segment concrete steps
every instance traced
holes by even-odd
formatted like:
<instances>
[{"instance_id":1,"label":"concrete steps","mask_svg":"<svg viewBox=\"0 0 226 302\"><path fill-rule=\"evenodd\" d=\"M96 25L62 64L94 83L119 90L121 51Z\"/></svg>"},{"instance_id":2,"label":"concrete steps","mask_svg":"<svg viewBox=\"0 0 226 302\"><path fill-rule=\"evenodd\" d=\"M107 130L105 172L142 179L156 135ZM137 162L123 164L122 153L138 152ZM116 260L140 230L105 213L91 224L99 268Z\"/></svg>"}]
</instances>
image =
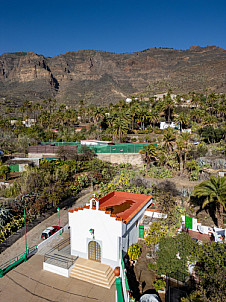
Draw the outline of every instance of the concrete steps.
<instances>
[{"instance_id":1,"label":"concrete steps","mask_svg":"<svg viewBox=\"0 0 226 302\"><path fill-rule=\"evenodd\" d=\"M87 259L82 258L78 258L75 263L70 274L70 278L71 277L84 281L103 287L110 289L115 280L115 278L113 270L110 266L97 262Z\"/></svg>"}]
</instances>

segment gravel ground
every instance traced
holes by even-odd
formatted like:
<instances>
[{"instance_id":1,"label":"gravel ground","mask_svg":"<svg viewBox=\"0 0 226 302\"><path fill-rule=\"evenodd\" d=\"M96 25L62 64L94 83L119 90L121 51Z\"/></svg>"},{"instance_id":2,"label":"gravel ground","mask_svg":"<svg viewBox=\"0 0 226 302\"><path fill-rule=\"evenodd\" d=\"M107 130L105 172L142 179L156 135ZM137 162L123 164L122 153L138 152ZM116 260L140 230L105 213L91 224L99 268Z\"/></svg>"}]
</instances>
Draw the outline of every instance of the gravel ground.
<instances>
[{"instance_id":1,"label":"gravel ground","mask_svg":"<svg viewBox=\"0 0 226 302\"><path fill-rule=\"evenodd\" d=\"M28 247L33 247L31 246L37 245L41 242L42 242L41 238L41 234L44 229L50 226L59 224L58 215L58 213L56 213L51 216L30 230L27 234L27 243ZM13 244L0 254L0 264L1 264L11 259L19 254L24 252L25 250L25 240L24 236L19 239ZM90 189L87 189L83 191L83 195L75 201L71 208L78 207L79 207L86 204L93 193ZM62 227L68 223L68 212L69 208L65 207L60 210L60 221Z\"/></svg>"}]
</instances>

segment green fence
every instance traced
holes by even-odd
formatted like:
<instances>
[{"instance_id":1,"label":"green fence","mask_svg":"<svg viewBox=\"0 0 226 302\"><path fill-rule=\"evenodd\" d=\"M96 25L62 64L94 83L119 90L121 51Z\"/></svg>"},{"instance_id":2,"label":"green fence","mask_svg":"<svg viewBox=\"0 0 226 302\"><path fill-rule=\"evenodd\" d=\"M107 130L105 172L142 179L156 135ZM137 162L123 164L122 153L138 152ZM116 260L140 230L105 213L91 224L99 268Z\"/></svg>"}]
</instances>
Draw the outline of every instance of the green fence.
<instances>
[{"instance_id":1,"label":"green fence","mask_svg":"<svg viewBox=\"0 0 226 302\"><path fill-rule=\"evenodd\" d=\"M89 145L88 147L93 150L94 150L95 153L138 153L144 146L150 144L148 143L117 143L119 144L111 145ZM80 143L72 142L52 142L54 143L47 142L43 142L40 144L45 145L64 146L78 146L78 152L81 152L82 145ZM158 145L156 144L155 144L156 146Z\"/></svg>"},{"instance_id":2,"label":"green fence","mask_svg":"<svg viewBox=\"0 0 226 302\"><path fill-rule=\"evenodd\" d=\"M1 265L0 266L0 278L2 278L6 273L14 268L21 263L27 260L27 258L31 255L37 250L37 246L36 245L30 248L29 247L27 254L26 253L26 252L20 254L9 260Z\"/></svg>"},{"instance_id":3,"label":"green fence","mask_svg":"<svg viewBox=\"0 0 226 302\"><path fill-rule=\"evenodd\" d=\"M122 268L124 273L126 286L127 292L129 289L128 281L125 270L125 266L122 255L121 256L121 260Z\"/></svg>"}]
</instances>

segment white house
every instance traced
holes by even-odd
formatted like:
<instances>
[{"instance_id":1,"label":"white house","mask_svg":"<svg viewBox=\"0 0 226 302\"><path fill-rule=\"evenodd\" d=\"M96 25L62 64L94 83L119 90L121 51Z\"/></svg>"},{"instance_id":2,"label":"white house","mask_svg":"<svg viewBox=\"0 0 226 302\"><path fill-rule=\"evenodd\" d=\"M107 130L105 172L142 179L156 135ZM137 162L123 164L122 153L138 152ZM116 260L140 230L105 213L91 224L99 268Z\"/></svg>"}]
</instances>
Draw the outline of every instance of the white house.
<instances>
[{"instance_id":1,"label":"white house","mask_svg":"<svg viewBox=\"0 0 226 302\"><path fill-rule=\"evenodd\" d=\"M180 123L177 124L173 122L170 123L166 122L160 122L160 129L163 130L168 128L169 127L173 128L174 129L180 129Z\"/></svg>"},{"instance_id":2,"label":"white house","mask_svg":"<svg viewBox=\"0 0 226 302\"><path fill-rule=\"evenodd\" d=\"M128 104L132 102L132 99L130 98L126 98L126 103Z\"/></svg>"},{"instance_id":3,"label":"white house","mask_svg":"<svg viewBox=\"0 0 226 302\"><path fill-rule=\"evenodd\" d=\"M115 144L111 141L107 141L93 140L81 140L81 145L85 145L89 146L96 145L113 145Z\"/></svg>"},{"instance_id":4,"label":"white house","mask_svg":"<svg viewBox=\"0 0 226 302\"><path fill-rule=\"evenodd\" d=\"M130 245L138 241L139 233L139 223L143 216L145 211L152 202L152 196L147 195L114 191L98 200L96 197L90 198L90 203L83 207L72 210L69 210L69 219L71 246L71 255L93 260L109 265L113 268L120 265L121 258L121 254L125 255Z\"/></svg>"}]
</instances>

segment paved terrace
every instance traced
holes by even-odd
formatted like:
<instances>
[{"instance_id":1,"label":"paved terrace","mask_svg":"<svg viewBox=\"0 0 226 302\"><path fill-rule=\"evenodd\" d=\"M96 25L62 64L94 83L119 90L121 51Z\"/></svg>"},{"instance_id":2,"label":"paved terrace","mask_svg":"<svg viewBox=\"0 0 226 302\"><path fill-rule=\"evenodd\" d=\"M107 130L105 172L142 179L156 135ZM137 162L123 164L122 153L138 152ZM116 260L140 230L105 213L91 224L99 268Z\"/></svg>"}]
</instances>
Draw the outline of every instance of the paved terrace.
<instances>
[{"instance_id":1,"label":"paved terrace","mask_svg":"<svg viewBox=\"0 0 226 302\"><path fill-rule=\"evenodd\" d=\"M192 238L202 241L206 243L208 243L214 240L212 236L211 238L211 235L206 234L202 234L198 232L193 231L189 229L188 232L188 233Z\"/></svg>"},{"instance_id":2,"label":"paved terrace","mask_svg":"<svg viewBox=\"0 0 226 302\"><path fill-rule=\"evenodd\" d=\"M51 216L37 225L27 233L27 241L28 247L33 247L31 246L37 245L43 241L41 238L41 234L43 230L50 226L59 224L58 213L56 213ZM11 259L19 254L24 252L25 250L25 241L24 236L20 238L13 244L0 254L0 264L1 264ZM72 208L82 206L86 204L91 196L93 192L88 189L84 190L83 191L83 196L77 199L75 199L74 204L70 207ZM63 207L65 208L60 209L60 220L61 226L67 225L68 221L68 207ZM51 247L47 246L46 245L46 250L43 250L43 254L44 254L53 246L51 245L50 244ZM55 246L57 243L54 238L55 244L54 243Z\"/></svg>"},{"instance_id":3,"label":"paved terrace","mask_svg":"<svg viewBox=\"0 0 226 302\"><path fill-rule=\"evenodd\" d=\"M74 278L68 278L43 270L44 254L48 253L51 249L69 237L69 229L61 235L58 235L46 244L32 257L26 262L21 264L13 270L6 274L1 280L0 285L1 301L14 302L37 302L41 301L68 302L73 301L80 302L99 301L103 302L107 301L111 302L115 302L115 291L116 289L115 282L109 290ZM69 244L59 251L55 250L50 253L55 253L64 254L69 256Z\"/></svg>"},{"instance_id":4,"label":"paved terrace","mask_svg":"<svg viewBox=\"0 0 226 302\"><path fill-rule=\"evenodd\" d=\"M63 240L69 237L69 231L65 231L62 235L58 235L42 247L37 254L32 257L26 262L21 264L13 270L7 273L4 277L0 279L0 301L9 302L41 302L45 301L62 302L79 301L88 302L92 301L111 302L115 302L115 284L113 284L110 290L73 278L68 278L43 270L44 254ZM41 233L48 225L57 225L58 221L58 215L56 213L35 227L27 234L29 246L43 242L40 238ZM24 252L24 236L10 247L5 250L0 256L0 262L2 263L12 258L22 252ZM92 193L89 192L77 200L72 207L85 205ZM68 209L65 208L60 210L62 226L68 222Z\"/></svg>"},{"instance_id":5,"label":"paved terrace","mask_svg":"<svg viewBox=\"0 0 226 302\"><path fill-rule=\"evenodd\" d=\"M56 274L45 271L42 268L44 256L40 255L33 255L27 262L23 263L7 274L1 279L0 285L1 301L12 302L41 302L45 301L58 302L92 302L90 301L97 302L115 302L115 289L116 291L115 282L109 290L77 279L63 277Z\"/></svg>"}]
</instances>

